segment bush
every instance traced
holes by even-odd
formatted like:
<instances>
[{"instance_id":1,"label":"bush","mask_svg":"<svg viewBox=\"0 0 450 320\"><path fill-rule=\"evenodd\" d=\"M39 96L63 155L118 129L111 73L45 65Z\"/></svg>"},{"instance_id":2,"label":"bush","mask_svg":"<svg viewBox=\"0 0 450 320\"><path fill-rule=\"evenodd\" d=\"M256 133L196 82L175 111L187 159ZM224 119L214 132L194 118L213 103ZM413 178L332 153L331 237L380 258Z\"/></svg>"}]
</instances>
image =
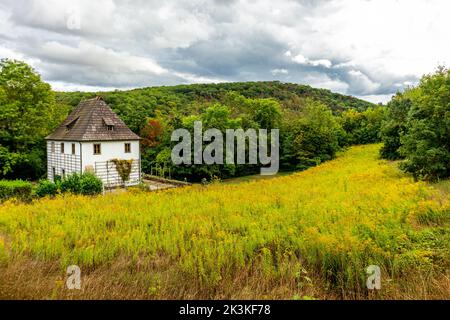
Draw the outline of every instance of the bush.
<instances>
[{"instance_id":1,"label":"bush","mask_svg":"<svg viewBox=\"0 0 450 320\"><path fill-rule=\"evenodd\" d=\"M80 187L81 194L86 195L94 195L99 194L102 192L103 186L102 181L94 175L90 173L84 173L81 177L80 181L81 183L81 189Z\"/></svg>"},{"instance_id":2,"label":"bush","mask_svg":"<svg viewBox=\"0 0 450 320\"><path fill-rule=\"evenodd\" d=\"M58 184L48 180L41 180L38 185L35 191L36 195L39 197L51 196L55 196L58 192Z\"/></svg>"},{"instance_id":3,"label":"bush","mask_svg":"<svg viewBox=\"0 0 450 320\"><path fill-rule=\"evenodd\" d=\"M7 199L15 197L20 200L27 201L31 199L31 195L33 187L31 183L26 181L18 180L0 180L0 201L3 201Z\"/></svg>"},{"instance_id":4,"label":"bush","mask_svg":"<svg viewBox=\"0 0 450 320\"><path fill-rule=\"evenodd\" d=\"M61 181L57 180L56 183L51 181L45 180L40 181L38 186L36 190L36 194L40 197L49 196L55 196L58 192L65 193L69 192L73 194L92 195L101 194L103 187L102 181L94 175L90 173L82 173L84 174L73 173Z\"/></svg>"},{"instance_id":5,"label":"bush","mask_svg":"<svg viewBox=\"0 0 450 320\"><path fill-rule=\"evenodd\" d=\"M63 180L61 182L61 192L70 192L74 194L81 194L81 185L82 175L81 175L77 173L73 173Z\"/></svg>"}]
</instances>

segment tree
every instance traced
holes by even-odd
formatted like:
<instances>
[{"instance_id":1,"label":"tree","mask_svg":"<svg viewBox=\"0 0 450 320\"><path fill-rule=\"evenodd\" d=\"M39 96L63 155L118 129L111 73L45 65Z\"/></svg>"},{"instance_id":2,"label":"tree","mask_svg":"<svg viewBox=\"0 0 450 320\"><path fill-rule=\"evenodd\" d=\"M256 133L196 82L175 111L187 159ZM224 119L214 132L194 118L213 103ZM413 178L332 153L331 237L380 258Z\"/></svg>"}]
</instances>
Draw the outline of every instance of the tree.
<instances>
[{"instance_id":1,"label":"tree","mask_svg":"<svg viewBox=\"0 0 450 320\"><path fill-rule=\"evenodd\" d=\"M317 165L324 161L334 158L336 153L339 149L339 137L344 134L341 128L337 122L330 109L324 105L310 99L302 112L302 117L295 122L292 129L294 132L294 140L293 142L298 169L305 169L309 167Z\"/></svg>"},{"instance_id":2,"label":"tree","mask_svg":"<svg viewBox=\"0 0 450 320\"><path fill-rule=\"evenodd\" d=\"M402 145L399 149L401 155L405 157L405 161L401 164L401 168L405 171L410 173L417 179L432 180L436 180L450 176L450 71L440 67L437 72L433 74L424 76L419 84L417 96L412 101L412 105L408 115L407 128L407 132L400 137L400 140Z\"/></svg>"},{"instance_id":3,"label":"tree","mask_svg":"<svg viewBox=\"0 0 450 320\"><path fill-rule=\"evenodd\" d=\"M220 103L216 103L206 107L200 115L191 115L183 118L182 123L182 127L190 131L192 138L194 134L194 123L201 120L203 132L209 129L218 129L225 138L226 129L237 129L242 127L241 118L233 118L229 107ZM220 177L229 177L234 175L236 171L237 165L223 163L225 164L215 164L211 165L203 164L195 164L189 165L171 166L174 177L181 178L187 178L199 181L204 178L209 180L215 176ZM203 143L203 148L206 148L207 143ZM194 154L193 148L191 153Z\"/></svg>"},{"instance_id":4,"label":"tree","mask_svg":"<svg viewBox=\"0 0 450 320\"><path fill-rule=\"evenodd\" d=\"M272 129L276 129L279 127L281 119L281 109L279 104L276 100L272 99L253 99L250 104L252 119L258 124L261 129L265 129L269 130Z\"/></svg>"},{"instance_id":5,"label":"tree","mask_svg":"<svg viewBox=\"0 0 450 320\"><path fill-rule=\"evenodd\" d=\"M379 135L382 123L386 116L386 108L382 106L375 107L371 107L362 112L351 109L342 113L340 120L341 125L346 133L346 144L350 145L374 143L379 141L380 139Z\"/></svg>"},{"instance_id":6,"label":"tree","mask_svg":"<svg viewBox=\"0 0 450 320\"><path fill-rule=\"evenodd\" d=\"M346 133L345 138L345 143L348 145L356 144L359 142L361 133L360 134L361 129L361 125L363 118L363 114L355 110L351 109L342 113L340 120L343 129Z\"/></svg>"},{"instance_id":7,"label":"tree","mask_svg":"<svg viewBox=\"0 0 450 320\"><path fill-rule=\"evenodd\" d=\"M399 152L401 145L400 137L407 132L407 127L406 125L409 111L412 103L410 98L409 98L404 94L399 93L387 104L387 120L383 122L380 135L383 145L380 151L381 157L390 160L397 160L402 158Z\"/></svg>"},{"instance_id":8,"label":"tree","mask_svg":"<svg viewBox=\"0 0 450 320\"><path fill-rule=\"evenodd\" d=\"M67 113L67 109L56 105L54 95L49 84L42 81L39 75L30 66L23 62L3 58L0 63L0 177L27 178L39 178L45 171L45 150L44 137L56 126L61 122Z\"/></svg>"},{"instance_id":9,"label":"tree","mask_svg":"<svg viewBox=\"0 0 450 320\"><path fill-rule=\"evenodd\" d=\"M161 143L162 138L163 134L164 133L163 128L159 120L154 118L150 118L145 125L141 130L140 135L142 139L141 143L144 148L153 147L154 147Z\"/></svg>"},{"instance_id":10,"label":"tree","mask_svg":"<svg viewBox=\"0 0 450 320\"><path fill-rule=\"evenodd\" d=\"M213 128L221 130L224 134L226 129L230 129L239 128L241 124L241 119L237 118L235 119L231 117L231 113L229 107L222 104L216 103L215 105L209 106L201 116L201 120L203 124L203 129L209 129Z\"/></svg>"}]
</instances>

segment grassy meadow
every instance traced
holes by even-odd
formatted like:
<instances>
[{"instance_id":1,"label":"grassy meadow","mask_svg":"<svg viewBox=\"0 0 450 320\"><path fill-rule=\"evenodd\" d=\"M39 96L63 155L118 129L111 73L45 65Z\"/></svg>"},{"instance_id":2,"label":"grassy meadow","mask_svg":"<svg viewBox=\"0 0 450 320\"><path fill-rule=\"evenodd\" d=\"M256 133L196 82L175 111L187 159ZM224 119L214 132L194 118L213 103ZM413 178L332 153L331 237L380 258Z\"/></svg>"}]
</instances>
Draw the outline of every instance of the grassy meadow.
<instances>
[{"instance_id":1,"label":"grassy meadow","mask_svg":"<svg viewBox=\"0 0 450 320\"><path fill-rule=\"evenodd\" d=\"M92 198L70 195L36 201L30 204L18 204L10 201L0 205L0 298L65 299L91 298L198 299L222 298L237 299L425 299L450 298L450 199L448 181L435 186L413 180L399 171L396 165L378 158L380 144L351 147L334 160L302 172L270 179L230 184L199 185L152 193L137 190ZM82 273L82 290L67 290L64 283L66 267L74 264L80 266ZM370 291L366 288L366 267L377 264L382 270L382 290Z\"/></svg>"}]
</instances>

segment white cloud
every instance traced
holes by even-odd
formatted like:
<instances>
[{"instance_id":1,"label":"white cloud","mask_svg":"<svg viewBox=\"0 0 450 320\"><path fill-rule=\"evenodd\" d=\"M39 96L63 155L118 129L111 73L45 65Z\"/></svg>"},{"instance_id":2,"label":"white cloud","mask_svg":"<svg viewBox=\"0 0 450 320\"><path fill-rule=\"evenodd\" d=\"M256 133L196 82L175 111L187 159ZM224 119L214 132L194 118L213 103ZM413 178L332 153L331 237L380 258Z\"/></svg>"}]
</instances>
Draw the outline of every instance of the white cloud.
<instances>
[{"instance_id":1,"label":"white cloud","mask_svg":"<svg viewBox=\"0 0 450 320\"><path fill-rule=\"evenodd\" d=\"M194 14L186 10L179 10L180 8L176 8L178 4L169 4L160 8L155 15L158 19L161 30L155 34L153 40L156 46L163 48L185 48L196 41L208 39L213 32L213 21L209 21L209 17L201 12Z\"/></svg>"},{"instance_id":2,"label":"white cloud","mask_svg":"<svg viewBox=\"0 0 450 320\"><path fill-rule=\"evenodd\" d=\"M286 69L273 69L272 68L271 73L273 76L282 75L286 75L290 72Z\"/></svg>"},{"instance_id":3,"label":"white cloud","mask_svg":"<svg viewBox=\"0 0 450 320\"><path fill-rule=\"evenodd\" d=\"M322 67L330 68L332 65L331 61L330 61L326 59L321 59L317 60L309 60L309 64L311 64L313 66L324 66Z\"/></svg>"},{"instance_id":4,"label":"white cloud","mask_svg":"<svg viewBox=\"0 0 450 320\"><path fill-rule=\"evenodd\" d=\"M317 67L318 66L327 67L325 68L330 68L332 65L331 61L324 59L312 60L303 56L302 54L298 54L291 58L293 62L303 65L308 65ZM291 57L291 53L292 52L288 51L285 54L286 56Z\"/></svg>"},{"instance_id":5,"label":"white cloud","mask_svg":"<svg viewBox=\"0 0 450 320\"><path fill-rule=\"evenodd\" d=\"M40 50L40 56L60 63L75 64L90 66L103 71L116 73L121 72L125 73L130 72L146 72L157 75L163 74L167 71L149 58L134 56L127 52L118 52L111 49L107 49L94 44L83 41L75 47L68 46L55 41L51 41L44 44Z\"/></svg>"},{"instance_id":6,"label":"white cloud","mask_svg":"<svg viewBox=\"0 0 450 320\"><path fill-rule=\"evenodd\" d=\"M350 70L348 73L350 77L349 76L350 85L353 85L353 87L358 89L358 91L368 94L375 91L381 86L380 84L373 81L365 74L358 70Z\"/></svg>"},{"instance_id":7,"label":"white cloud","mask_svg":"<svg viewBox=\"0 0 450 320\"><path fill-rule=\"evenodd\" d=\"M307 29L304 25L288 30L285 34L286 39L291 45L291 51L300 49L304 56L313 56L322 55L327 51L327 60L345 60L347 65L358 66L370 71L371 76L390 77L401 77L407 75L420 76L431 71L440 63L450 64L450 41L446 41L450 24L448 17L450 10L450 2L443 0L399 0L355 1L333 0L322 3L316 14L307 18Z\"/></svg>"},{"instance_id":8,"label":"white cloud","mask_svg":"<svg viewBox=\"0 0 450 320\"><path fill-rule=\"evenodd\" d=\"M388 94L386 95L369 95L355 96L358 98L371 102L376 104L381 103L385 104L391 100L394 95L395 94Z\"/></svg>"},{"instance_id":9,"label":"white cloud","mask_svg":"<svg viewBox=\"0 0 450 320\"><path fill-rule=\"evenodd\" d=\"M338 79L333 79L328 76L328 75L316 72L316 73L309 74L308 76L304 77L304 81L314 87L328 89L332 91L342 93L346 93L349 88L349 84L345 82Z\"/></svg>"},{"instance_id":10,"label":"white cloud","mask_svg":"<svg viewBox=\"0 0 450 320\"><path fill-rule=\"evenodd\" d=\"M292 61L293 61L299 64L306 64L308 63L308 59L302 55L300 54L297 55L293 57L292 56ZM286 52L290 54L286 54L287 56L291 56L291 55L290 51Z\"/></svg>"},{"instance_id":11,"label":"white cloud","mask_svg":"<svg viewBox=\"0 0 450 320\"><path fill-rule=\"evenodd\" d=\"M71 92L76 91L96 92L103 91L112 91L118 89L115 87L96 86L88 85L84 85L65 82L55 81L51 81L50 83L51 85L53 90L58 91L67 91ZM119 88L122 90L132 89L134 87L122 87L124 88Z\"/></svg>"},{"instance_id":12,"label":"white cloud","mask_svg":"<svg viewBox=\"0 0 450 320\"><path fill-rule=\"evenodd\" d=\"M0 47L0 58L6 58L20 60L24 60L24 55L19 52L16 51L8 48L6 47Z\"/></svg>"},{"instance_id":13,"label":"white cloud","mask_svg":"<svg viewBox=\"0 0 450 320\"><path fill-rule=\"evenodd\" d=\"M183 83L218 83L225 82L225 80L217 78L212 78L201 76L200 76L193 74L178 72L173 72L174 75L184 80Z\"/></svg>"},{"instance_id":14,"label":"white cloud","mask_svg":"<svg viewBox=\"0 0 450 320\"><path fill-rule=\"evenodd\" d=\"M125 30L121 30L121 26L128 24L120 14L114 0L99 0L95 1L85 0L67 0L63 1L57 0L16 0L13 6L12 14L12 18L16 23L33 28L61 33L86 36L95 35L105 36L110 35L123 35ZM71 29L69 25L73 17L80 21L80 29Z\"/></svg>"}]
</instances>

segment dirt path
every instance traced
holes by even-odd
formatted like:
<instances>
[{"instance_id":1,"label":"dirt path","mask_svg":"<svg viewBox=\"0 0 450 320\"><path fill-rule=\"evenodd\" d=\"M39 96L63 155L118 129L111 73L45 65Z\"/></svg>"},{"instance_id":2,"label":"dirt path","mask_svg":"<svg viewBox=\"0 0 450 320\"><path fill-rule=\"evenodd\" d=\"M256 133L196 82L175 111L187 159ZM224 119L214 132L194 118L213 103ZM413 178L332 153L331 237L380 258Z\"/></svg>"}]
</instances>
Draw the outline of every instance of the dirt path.
<instances>
[{"instance_id":1,"label":"dirt path","mask_svg":"<svg viewBox=\"0 0 450 320\"><path fill-rule=\"evenodd\" d=\"M173 184L167 183L165 183L158 181L147 179L143 179L143 182L148 186L150 191L162 190L163 189L176 188L177 186Z\"/></svg>"}]
</instances>

